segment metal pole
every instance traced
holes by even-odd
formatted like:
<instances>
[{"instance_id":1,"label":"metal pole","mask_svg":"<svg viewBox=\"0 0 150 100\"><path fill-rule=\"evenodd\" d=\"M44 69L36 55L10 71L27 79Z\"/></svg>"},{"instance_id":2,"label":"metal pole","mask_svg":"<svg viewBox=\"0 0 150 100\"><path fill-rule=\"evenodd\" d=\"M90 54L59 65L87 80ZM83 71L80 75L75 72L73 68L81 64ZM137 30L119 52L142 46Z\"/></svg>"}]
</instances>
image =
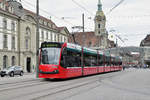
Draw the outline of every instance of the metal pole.
<instances>
[{"instance_id":1,"label":"metal pole","mask_svg":"<svg viewBox=\"0 0 150 100\"><path fill-rule=\"evenodd\" d=\"M84 73L84 69L83 56L84 54L83 53L84 41L85 37L84 32L84 12L82 15L82 19L83 29L82 42L82 47L81 60L82 72L82 76Z\"/></svg>"},{"instance_id":2,"label":"metal pole","mask_svg":"<svg viewBox=\"0 0 150 100\"><path fill-rule=\"evenodd\" d=\"M118 48L117 37L116 39L116 57L118 52Z\"/></svg>"},{"instance_id":3,"label":"metal pole","mask_svg":"<svg viewBox=\"0 0 150 100\"><path fill-rule=\"evenodd\" d=\"M82 25L83 29L83 35L82 39L83 43L82 41L83 45L82 45L84 48L85 44L85 40L84 27L84 12L82 15L82 23L83 27Z\"/></svg>"},{"instance_id":4,"label":"metal pole","mask_svg":"<svg viewBox=\"0 0 150 100\"><path fill-rule=\"evenodd\" d=\"M75 36L74 33L76 32L73 32L74 27L72 27L72 35L71 33L73 40L74 44L76 44Z\"/></svg>"},{"instance_id":5,"label":"metal pole","mask_svg":"<svg viewBox=\"0 0 150 100\"><path fill-rule=\"evenodd\" d=\"M36 16L37 14L36 19L36 24L37 22L36 26L37 24L36 29L36 76L38 79L39 75L38 77L39 69L39 55L38 57L39 51L39 0L37 0L36 5Z\"/></svg>"}]
</instances>

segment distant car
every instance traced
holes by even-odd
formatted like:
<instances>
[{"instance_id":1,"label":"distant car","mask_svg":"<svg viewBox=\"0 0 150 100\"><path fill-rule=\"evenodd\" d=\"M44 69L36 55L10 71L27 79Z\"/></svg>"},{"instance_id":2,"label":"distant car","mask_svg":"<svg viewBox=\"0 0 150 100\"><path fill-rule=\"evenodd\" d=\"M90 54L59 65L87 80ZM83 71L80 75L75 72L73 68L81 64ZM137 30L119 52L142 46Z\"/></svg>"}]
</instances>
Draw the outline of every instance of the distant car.
<instances>
[{"instance_id":1,"label":"distant car","mask_svg":"<svg viewBox=\"0 0 150 100\"><path fill-rule=\"evenodd\" d=\"M1 73L1 77L5 77L3 76L8 75L11 77L14 77L14 75L18 75L23 76L23 68L20 66L11 66L9 67L8 67L2 70Z\"/></svg>"}]
</instances>

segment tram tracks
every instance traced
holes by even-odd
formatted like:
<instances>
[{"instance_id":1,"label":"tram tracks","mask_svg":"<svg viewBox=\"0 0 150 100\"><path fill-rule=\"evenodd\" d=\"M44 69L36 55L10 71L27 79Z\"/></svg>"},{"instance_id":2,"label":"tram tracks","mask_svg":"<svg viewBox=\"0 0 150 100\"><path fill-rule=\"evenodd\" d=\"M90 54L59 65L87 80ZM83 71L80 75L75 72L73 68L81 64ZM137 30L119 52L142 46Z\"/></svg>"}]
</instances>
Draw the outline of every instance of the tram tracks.
<instances>
[{"instance_id":1,"label":"tram tracks","mask_svg":"<svg viewBox=\"0 0 150 100\"><path fill-rule=\"evenodd\" d=\"M82 87L86 87L84 90L80 90L80 92L77 92L69 96L63 98L61 97L62 98L58 100L66 100L66 99L79 94L84 93L100 86L101 86L101 81L105 79L111 78L115 76L119 76L117 75L121 73L116 73L118 74L114 74L109 76L105 76L99 77L101 76L96 76L96 80L94 77L93 80L85 82L85 83L80 84L74 83L78 85L73 86L70 86L63 89L58 90L54 92L50 92L46 94L32 99L33 100L42 100L44 98L51 97L52 95L56 95L57 97L57 94L61 94L60 95L65 92L71 90L76 89ZM86 86L88 86L89 85L94 85L88 88ZM78 83L80 83L79 81Z\"/></svg>"},{"instance_id":2,"label":"tram tracks","mask_svg":"<svg viewBox=\"0 0 150 100\"><path fill-rule=\"evenodd\" d=\"M47 82L43 82L38 80L29 80L27 81L17 82L7 85L4 86L4 85L0 87L0 92L2 92L15 89L23 88L35 86L37 85L48 84Z\"/></svg>"},{"instance_id":3,"label":"tram tracks","mask_svg":"<svg viewBox=\"0 0 150 100\"><path fill-rule=\"evenodd\" d=\"M13 94L9 97L6 98L9 100L11 97L11 100L22 100L23 98L27 98L24 100L32 100L30 99L37 100L43 98L44 98L58 94L64 92L75 89L80 88L84 86L87 86L91 84L92 87L91 89L95 87L100 86L101 79L102 80L106 78L110 78L118 75L117 71L115 75L115 73L111 74L107 73L107 76L106 74L98 75L93 76L74 79L55 82L56 81L47 81L37 80L23 81L23 83L17 82L16 82L12 84L8 84L10 87L6 88L0 88L0 94L2 93L9 92L9 94ZM73 94L71 96L79 94L77 93ZM94 83L99 83L95 85L92 85ZM25 91L20 92L21 89ZM19 93L17 94L13 93L15 92ZM11 86L15 85L12 88ZM85 90L88 91L89 89ZM15 84L16 83L18 84Z\"/></svg>"},{"instance_id":4,"label":"tram tracks","mask_svg":"<svg viewBox=\"0 0 150 100\"><path fill-rule=\"evenodd\" d=\"M76 85L74 84L69 86L65 86L60 88L57 88L57 90L53 92L54 91L49 91L51 92L44 94L46 95L39 96L35 98L31 99L32 100L37 100L47 97L58 94L64 92L69 91L75 89L80 88L84 86L86 86L92 84L93 84L97 81L99 80L92 80L94 81L87 82L80 84L75 83L78 85ZM99 84L95 86L89 89L91 89L95 88L101 85ZM61 98L63 99L67 98L65 97L66 98ZM73 96L76 94L72 95ZM87 90L89 90L88 88ZM70 95L69 97L71 97ZM55 89L56 89L56 88L55 87Z\"/></svg>"},{"instance_id":5,"label":"tram tracks","mask_svg":"<svg viewBox=\"0 0 150 100\"><path fill-rule=\"evenodd\" d=\"M39 95L43 97L46 97L44 96L49 95L49 91L51 95L56 94L58 93L55 91L59 90L63 90L62 91L58 91L59 94L61 92L66 90L62 89L63 88L69 87L73 85L74 86L76 87L73 88L78 87L78 84L77 86L75 85L79 83L80 83L81 87L83 83L82 82L77 80L73 80L73 83L72 81L66 84L61 85L61 82L57 84L52 87L48 87L44 89L37 90L32 92L24 93L23 95L19 95L15 97L14 98L13 96L14 100L18 99L16 100L20 100L21 98L30 97L27 99L31 99L32 98L33 99L39 96ZM96 81L97 80L94 80L90 81L90 83L92 83ZM56 83L54 82L53 82L54 85ZM48 85L52 85L52 82L51 84ZM70 89L71 91L71 88Z\"/></svg>"},{"instance_id":6,"label":"tram tracks","mask_svg":"<svg viewBox=\"0 0 150 100\"><path fill-rule=\"evenodd\" d=\"M95 83L99 83L95 85L97 86L93 85L94 87L91 88L86 90L86 91L92 89L92 88L96 88L96 87L100 86L101 79L102 80L106 78L109 78L115 76L116 74L114 75L105 76L101 77L97 76L97 75L93 77L93 76L89 78L90 77L84 77L83 80L77 79L76 78L74 82L74 80L71 82L67 84L61 85L57 85L53 87L37 91L31 92L33 93L28 93L24 94L23 98L27 96L28 96L30 100L32 97L32 100L37 100L42 98L47 97L58 94L62 92L68 91L71 90L85 86ZM20 100L22 96L18 96L14 98L20 98ZM77 94L79 93L74 93ZM85 78L87 79L84 79Z\"/></svg>"},{"instance_id":7,"label":"tram tracks","mask_svg":"<svg viewBox=\"0 0 150 100\"><path fill-rule=\"evenodd\" d=\"M0 86L9 84L13 84L25 82L32 81L36 81L38 79L31 79L29 80L20 81L10 82L0 83Z\"/></svg>"}]
</instances>

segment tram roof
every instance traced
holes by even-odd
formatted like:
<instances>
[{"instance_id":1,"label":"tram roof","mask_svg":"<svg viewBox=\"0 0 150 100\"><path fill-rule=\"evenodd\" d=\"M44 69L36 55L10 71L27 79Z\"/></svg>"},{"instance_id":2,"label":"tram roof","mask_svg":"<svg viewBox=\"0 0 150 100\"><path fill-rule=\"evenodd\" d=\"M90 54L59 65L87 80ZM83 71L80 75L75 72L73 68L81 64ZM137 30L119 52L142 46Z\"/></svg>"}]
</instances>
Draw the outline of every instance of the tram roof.
<instances>
[{"instance_id":1,"label":"tram roof","mask_svg":"<svg viewBox=\"0 0 150 100\"><path fill-rule=\"evenodd\" d=\"M98 52L98 54L103 54L103 52L99 50L98 51L97 50L91 49L92 48L83 47L84 52L93 53L93 54L97 54L97 51ZM67 48L75 49L81 51L82 50L82 46L81 46L77 44L67 43Z\"/></svg>"}]
</instances>

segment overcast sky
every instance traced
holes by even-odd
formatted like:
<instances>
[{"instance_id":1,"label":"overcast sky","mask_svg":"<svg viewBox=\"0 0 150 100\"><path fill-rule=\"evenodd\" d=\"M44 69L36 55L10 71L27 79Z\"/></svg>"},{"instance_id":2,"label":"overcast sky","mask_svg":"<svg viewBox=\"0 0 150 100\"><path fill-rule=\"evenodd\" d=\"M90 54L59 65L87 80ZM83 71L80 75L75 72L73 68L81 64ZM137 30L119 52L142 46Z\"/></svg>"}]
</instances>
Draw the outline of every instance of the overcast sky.
<instances>
[{"instance_id":1,"label":"overcast sky","mask_svg":"<svg viewBox=\"0 0 150 100\"><path fill-rule=\"evenodd\" d=\"M105 14L107 19L106 26L107 31L113 30L117 31L116 32L112 34L116 34L120 36L124 42L125 43L121 42L118 38L118 42L119 46L139 46L142 39L144 39L147 34L150 34L150 0L126 0L116 8L110 13L107 13L121 0L101 0L103 5L103 10ZM94 31L94 18L97 10L97 6L98 0L39 0L40 4L40 15L45 16L43 17L50 18L50 15L53 22L58 26L65 26L69 29L70 33L72 31L76 31L71 29L72 26L77 26L82 25L82 13L86 14L85 15L85 25L86 31ZM22 3L24 8L28 9L35 12L35 8L36 0L22 0L21 3ZM61 18L64 17L64 20Z\"/></svg>"}]
</instances>

